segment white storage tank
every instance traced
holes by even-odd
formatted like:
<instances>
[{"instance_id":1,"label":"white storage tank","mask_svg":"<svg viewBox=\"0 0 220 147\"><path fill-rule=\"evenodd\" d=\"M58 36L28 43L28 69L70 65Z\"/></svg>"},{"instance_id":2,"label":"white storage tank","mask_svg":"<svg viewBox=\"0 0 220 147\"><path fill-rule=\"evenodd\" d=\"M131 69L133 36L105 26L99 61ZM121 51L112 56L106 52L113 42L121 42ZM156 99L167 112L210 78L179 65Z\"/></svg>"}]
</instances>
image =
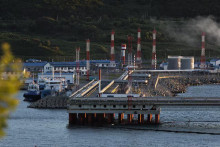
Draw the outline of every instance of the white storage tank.
<instances>
[{"instance_id":1,"label":"white storage tank","mask_svg":"<svg viewBox=\"0 0 220 147\"><path fill-rule=\"evenodd\" d=\"M194 69L194 57L182 57L181 60L181 69L184 70L189 70Z\"/></svg>"},{"instance_id":2,"label":"white storage tank","mask_svg":"<svg viewBox=\"0 0 220 147\"><path fill-rule=\"evenodd\" d=\"M181 60L182 56L168 56L168 70L179 70L181 67Z\"/></svg>"}]
</instances>

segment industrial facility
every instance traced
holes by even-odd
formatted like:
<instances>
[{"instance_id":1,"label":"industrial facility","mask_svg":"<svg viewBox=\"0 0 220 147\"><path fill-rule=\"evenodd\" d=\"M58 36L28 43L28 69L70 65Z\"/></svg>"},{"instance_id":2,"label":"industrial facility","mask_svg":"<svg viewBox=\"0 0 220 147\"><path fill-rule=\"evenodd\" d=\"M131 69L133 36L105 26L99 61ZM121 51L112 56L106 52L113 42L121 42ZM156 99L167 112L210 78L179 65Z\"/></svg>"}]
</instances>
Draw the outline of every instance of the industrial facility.
<instances>
[{"instance_id":1,"label":"industrial facility","mask_svg":"<svg viewBox=\"0 0 220 147\"><path fill-rule=\"evenodd\" d=\"M136 56L134 53L132 44L135 39L131 34L127 36L128 43L121 43L120 48L120 57L115 55L115 32L113 29L110 34L110 51L109 60L97 60L91 59L91 50L90 46L92 43L88 38L85 43L86 60L80 60L80 53L82 48L76 46L76 60L72 62L32 62L32 60L24 64L24 68L25 70L33 73L38 71L38 79L51 78L49 77L65 79L65 82L74 86L71 89L71 93L69 96L70 101L68 105L69 121L72 124L79 122L83 124L87 123L91 124L95 121L103 123L107 120L107 122L112 123L115 119L115 114L117 114L119 124L132 124L134 123L143 124L152 122L152 114L155 115L154 123L159 124L160 114L160 107L156 107L153 105L147 105L145 97L156 95L171 95L180 92L184 92L184 87L172 87L170 93L166 89L167 84L162 86L159 84L161 80L168 79L175 81L176 79L180 79L189 75L200 75L206 73L212 73L220 71L218 70L214 70L210 71L209 67L216 68L220 66L220 60L214 59L207 63L205 56L205 33L202 33L202 37L201 58L200 62L195 62L195 58L192 56L173 56L169 55L166 62L162 62L159 66L158 63L156 45L156 36L157 32L155 28L152 32L152 55L150 68L146 68L142 54L141 43L141 29L138 27L137 34L137 43ZM134 116L137 114L137 121ZM113 77L112 79L108 77ZM145 113L147 117L144 116Z\"/></svg>"}]
</instances>

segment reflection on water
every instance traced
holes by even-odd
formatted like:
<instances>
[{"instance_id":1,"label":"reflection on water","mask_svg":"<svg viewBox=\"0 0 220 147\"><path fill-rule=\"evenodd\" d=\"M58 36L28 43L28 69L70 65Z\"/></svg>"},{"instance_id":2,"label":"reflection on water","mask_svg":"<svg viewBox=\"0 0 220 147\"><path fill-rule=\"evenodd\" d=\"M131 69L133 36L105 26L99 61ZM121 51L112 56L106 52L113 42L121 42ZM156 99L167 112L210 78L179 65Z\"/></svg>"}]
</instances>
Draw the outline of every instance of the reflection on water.
<instances>
[{"instance_id":1,"label":"reflection on water","mask_svg":"<svg viewBox=\"0 0 220 147\"><path fill-rule=\"evenodd\" d=\"M8 122L7 136L4 139L0 140L0 146L3 147L11 146L9 147L40 146L83 146L136 146L220 146L219 135L218 135L187 133L180 133L159 131L147 130L145 129L152 129L152 127L138 127L135 129L97 127L78 127L68 128L68 115L66 110L53 110L33 109L27 108L28 103L23 101L23 90L18 95L20 103L16 111L11 116ZM164 109L161 113L161 119L162 125L158 127L153 127L153 129L165 130L194 131L220 133L220 111L213 110L211 109L207 111L194 111L193 109L189 111L171 111ZM187 93L179 94L182 96L192 96L215 97L220 96L220 85L205 85L207 86L189 87Z\"/></svg>"}]
</instances>

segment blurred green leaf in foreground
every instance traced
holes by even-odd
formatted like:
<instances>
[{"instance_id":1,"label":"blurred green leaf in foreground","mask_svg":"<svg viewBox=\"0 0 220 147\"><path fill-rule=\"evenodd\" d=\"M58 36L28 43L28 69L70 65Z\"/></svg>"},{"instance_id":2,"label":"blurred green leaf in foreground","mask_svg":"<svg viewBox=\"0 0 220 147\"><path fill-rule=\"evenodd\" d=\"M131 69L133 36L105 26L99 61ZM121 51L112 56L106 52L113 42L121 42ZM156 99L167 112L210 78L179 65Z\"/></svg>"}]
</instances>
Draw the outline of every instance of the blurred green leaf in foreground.
<instances>
[{"instance_id":1,"label":"blurred green leaf in foreground","mask_svg":"<svg viewBox=\"0 0 220 147\"><path fill-rule=\"evenodd\" d=\"M7 43L2 43L1 46L2 51L2 55L0 58L0 138L5 135L4 129L7 125L7 120L11 112L15 109L19 102L15 97L18 91L20 86L21 86L21 82L20 82L22 75L21 68L22 70L21 62L13 57L12 53L10 51L10 45Z\"/></svg>"}]
</instances>

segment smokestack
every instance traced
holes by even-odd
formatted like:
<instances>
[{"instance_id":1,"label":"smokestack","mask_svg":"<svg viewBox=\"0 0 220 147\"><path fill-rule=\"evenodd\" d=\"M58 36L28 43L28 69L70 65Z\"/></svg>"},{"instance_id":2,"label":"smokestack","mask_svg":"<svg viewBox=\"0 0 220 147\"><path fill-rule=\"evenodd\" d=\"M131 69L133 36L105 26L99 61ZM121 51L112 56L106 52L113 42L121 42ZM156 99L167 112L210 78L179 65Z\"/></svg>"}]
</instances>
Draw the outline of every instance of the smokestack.
<instances>
[{"instance_id":1,"label":"smokestack","mask_svg":"<svg viewBox=\"0 0 220 147\"><path fill-rule=\"evenodd\" d=\"M125 56L126 44L122 44L121 47L121 62L122 66L125 65Z\"/></svg>"},{"instance_id":2,"label":"smokestack","mask_svg":"<svg viewBox=\"0 0 220 147\"><path fill-rule=\"evenodd\" d=\"M153 42L152 47L153 45L152 52L152 69L155 69L156 70L157 61L156 58L156 31L154 28L153 33Z\"/></svg>"},{"instance_id":3,"label":"smokestack","mask_svg":"<svg viewBox=\"0 0 220 147\"><path fill-rule=\"evenodd\" d=\"M76 48L76 90L80 89L79 88L79 81L80 75L79 72L80 74L79 68L80 70L80 65L79 61L80 57L80 48L78 48L80 47Z\"/></svg>"},{"instance_id":4,"label":"smokestack","mask_svg":"<svg viewBox=\"0 0 220 147\"><path fill-rule=\"evenodd\" d=\"M205 34L206 33L202 32L202 42L201 55L201 63L200 67L201 69L205 69L206 68L206 64L205 53Z\"/></svg>"},{"instance_id":5,"label":"smokestack","mask_svg":"<svg viewBox=\"0 0 220 147\"><path fill-rule=\"evenodd\" d=\"M90 41L88 38L86 41L86 54L87 58L86 62L87 74L87 80L89 80L90 66Z\"/></svg>"},{"instance_id":6,"label":"smokestack","mask_svg":"<svg viewBox=\"0 0 220 147\"><path fill-rule=\"evenodd\" d=\"M138 28L138 32L137 39L138 37L137 44L137 63L140 67L141 63L141 30L142 29Z\"/></svg>"},{"instance_id":7,"label":"smokestack","mask_svg":"<svg viewBox=\"0 0 220 147\"><path fill-rule=\"evenodd\" d=\"M114 43L114 34L115 34L114 30L112 30L111 35L111 62L115 61L115 56Z\"/></svg>"}]
</instances>

